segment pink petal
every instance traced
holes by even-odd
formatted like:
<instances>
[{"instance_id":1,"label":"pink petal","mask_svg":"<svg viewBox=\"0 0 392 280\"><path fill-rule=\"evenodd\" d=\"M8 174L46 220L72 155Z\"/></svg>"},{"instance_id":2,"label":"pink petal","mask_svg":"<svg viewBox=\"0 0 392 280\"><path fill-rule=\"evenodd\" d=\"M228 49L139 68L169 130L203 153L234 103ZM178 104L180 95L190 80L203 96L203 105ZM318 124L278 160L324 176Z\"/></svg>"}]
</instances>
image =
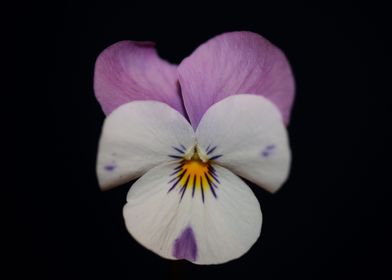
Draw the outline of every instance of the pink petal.
<instances>
[{"instance_id":1,"label":"pink petal","mask_svg":"<svg viewBox=\"0 0 392 280\"><path fill-rule=\"evenodd\" d=\"M177 75L177 66L171 64L159 58L154 47L154 43L150 42L121 41L105 49L98 57L95 65L94 82L94 88L96 97L106 115L121 105L136 100L152 100L164 102L180 112L184 115L184 109L181 98Z\"/></svg>"},{"instance_id":2,"label":"pink petal","mask_svg":"<svg viewBox=\"0 0 392 280\"><path fill-rule=\"evenodd\" d=\"M260 35L250 32L233 32L223 34L211 39L202 45L190 56L181 63L178 68L180 85L183 96L185 107L193 127L196 128L202 116L210 106L228 96L243 93L261 95L272 101L279 109L287 125L294 97L295 85L293 75L289 64L283 52Z\"/></svg>"}]
</instances>

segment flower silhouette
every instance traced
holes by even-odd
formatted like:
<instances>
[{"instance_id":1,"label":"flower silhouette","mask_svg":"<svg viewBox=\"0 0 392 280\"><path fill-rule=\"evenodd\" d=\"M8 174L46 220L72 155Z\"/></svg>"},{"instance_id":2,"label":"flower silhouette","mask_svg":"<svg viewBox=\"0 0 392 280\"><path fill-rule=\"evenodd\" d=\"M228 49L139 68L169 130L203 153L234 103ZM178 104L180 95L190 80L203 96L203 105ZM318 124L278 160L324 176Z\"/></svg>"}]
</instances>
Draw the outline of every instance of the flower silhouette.
<instances>
[{"instance_id":1,"label":"flower silhouette","mask_svg":"<svg viewBox=\"0 0 392 280\"><path fill-rule=\"evenodd\" d=\"M152 43L125 41L114 44L102 52L96 62L94 86L96 96L107 116L103 126L97 158L97 173L100 186L105 190L138 178L129 191L123 213L127 229L139 243L162 257L170 259L186 259L197 264L214 264L223 263L239 257L246 253L259 237L262 223L262 216L259 204L251 189L242 181L242 177L271 192L278 190L287 178L290 166L290 150L286 129L294 96L294 79L286 57L280 50L258 34L247 32L233 32L220 35L206 42L178 66L169 64L158 57Z\"/></svg>"}]
</instances>

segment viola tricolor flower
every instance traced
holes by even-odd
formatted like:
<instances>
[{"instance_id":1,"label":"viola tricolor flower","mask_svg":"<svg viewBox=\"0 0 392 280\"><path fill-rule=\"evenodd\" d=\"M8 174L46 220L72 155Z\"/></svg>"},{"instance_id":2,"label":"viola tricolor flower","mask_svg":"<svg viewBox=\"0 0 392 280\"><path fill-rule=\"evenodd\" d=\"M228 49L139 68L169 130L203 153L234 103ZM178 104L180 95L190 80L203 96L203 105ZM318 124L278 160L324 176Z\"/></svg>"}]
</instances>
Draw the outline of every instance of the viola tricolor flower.
<instances>
[{"instance_id":1,"label":"viola tricolor flower","mask_svg":"<svg viewBox=\"0 0 392 280\"><path fill-rule=\"evenodd\" d=\"M98 57L95 68L94 87L97 98L107 116L104 123L97 158L97 173L101 189L106 190L140 177L130 189L123 212L127 229L136 240L150 250L167 259L185 259L197 264L214 264L223 263L239 257L246 253L259 237L262 223L262 216L259 203L252 191L240 178L244 178L271 192L277 191L288 177L290 163L290 151L286 129L294 96L294 80L288 61L280 50L258 34L247 32L233 32L220 35L208 41L177 66L169 64L158 57L153 43L145 42L122 41L107 48Z\"/></svg>"}]
</instances>

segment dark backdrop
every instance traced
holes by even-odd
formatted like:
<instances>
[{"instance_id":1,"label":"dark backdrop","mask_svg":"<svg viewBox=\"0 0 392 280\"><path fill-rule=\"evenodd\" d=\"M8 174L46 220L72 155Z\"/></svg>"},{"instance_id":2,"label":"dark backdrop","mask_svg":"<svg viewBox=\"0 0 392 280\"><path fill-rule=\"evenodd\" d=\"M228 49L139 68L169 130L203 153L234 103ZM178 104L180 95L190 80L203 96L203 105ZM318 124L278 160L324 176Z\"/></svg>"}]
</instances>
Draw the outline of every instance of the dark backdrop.
<instances>
[{"instance_id":1,"label":"dark backdrop","mask_svg":"<svg viewBox=\"0 0 392 280\"><path fill-rule=\"evenodd\" d=\"M30 77L38 68L40 87L26 92L33 100L24 104L38 120L23 119L24 142L34 143L34 157L21 160L18 164L27 171L17 175L15 182L27 181L21 186L15 187L13 207L7 213L12 225L8 244L11 275L39 275L41 279L137 279L141 277L206 279L235 277L265 279L353 279L363 276L370 279L386 278L390 261L390 183L384 180L390 166L386 157L384 132L391 128L381 122L387 119L389 105L385 98L388 94L390 48L386 45L390 34L387 20L388 10L385 6L351 3L335 5L320 5L303 3L263 2L250 5L242 1L215 7L210 3L193 2L161 7L152 3L142 6L132 1L82 4L77 1L38 7L39 13L24 9L21 13L21 28L16 35L32 48L26 51L35 64L25 66ZM95 164L97 145L104 116L94 96L92 85L95 59L104 48L118 41L126 39L156 41L160 56L177 64L199 45L214 35L234 30L250 30L263 35L283 50L291 63L296 78L297 92L289 131L293 158L292 170L288 181L277 194L272 195L256 187L251 187L260 202L264 217L261 237L246 255L237 260L219 266L196 266L184 261L174 262L165 260L143 248L127 233L122 216L122 208L131 183L104 193L99 190L95 173Z\"/></svg>"}]
</instances>

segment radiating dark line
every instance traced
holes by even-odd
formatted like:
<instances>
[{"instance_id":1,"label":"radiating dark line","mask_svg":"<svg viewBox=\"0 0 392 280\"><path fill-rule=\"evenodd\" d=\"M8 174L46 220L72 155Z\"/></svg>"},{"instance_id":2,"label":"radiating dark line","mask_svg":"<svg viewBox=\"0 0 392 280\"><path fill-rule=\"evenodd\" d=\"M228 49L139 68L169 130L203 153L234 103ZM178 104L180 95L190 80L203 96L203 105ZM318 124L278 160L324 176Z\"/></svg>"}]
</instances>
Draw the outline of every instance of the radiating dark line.
<instances>
[{"instance_id":1,"label":"radiating dark line","mask_svg":"<svg viewBox=\"0 0 392 280\"><path fill-rule=\"evenodd\" d=\"M178 148L173 146L172 148L179 152L179 153L184 154L184 151Z\"/></svg>"},{"instance_id":2,"label":"radiating dark line","mask_svg":"<svg viewBox=\"0 0 392 280\"><path fill-rule=\"evenodd\" d=\"M216 172L215 168L211 165L210 166L209 164L208 169L211 173L216 174Z\"/></svg>"},{"instance_id":3,"label":"radiating dark line","mask_svg":"<svg viewBox=\"0 0 392 280\"><path fill-rule=\"evenodd\" d=\"M214 187L216 187L216 185L212 182L210 178L209 178L207 173L204 173L207 175L205 175L211 191L216 199L217 197L217 196L215 192Z\"/></svg>"},{"instance_id":4,"label":"radiating dark line","mask_svg":"<svg viewBox=\"0 0 392 280\"><path fill-rule=\"evenodd\" d=\"M189 181L190 175L191 174L189 174L184 185L183 184L181 191L182 189L182 192L180 200L181 201L187 188L187 185Z\"/></svg>"},{"instance_id":5,"label":"radiating dark line","mask_svg":"<svg viewBox=\"0 0 392 280\"><path fill-rule=\"evenodd\" d=\"M191 174L189 174L183 186L187 187Z\"/></svg>"},{"instance_id":6,"label":"radiating dark line","mask_svg":"<svg viewBox=\"0 0 392 280\"><path fill-rule=\"evenodd\" d=\"M168 183L169 184L173 182L174 180L178 179L178 176L175 176L175 177L171 179Z\"/></svg>"},{"instance_id":7,"label":"radiating dark line","mask_svg":"<svg viewBox=\"0 0 392 280\"><path fill-rule=\"evenodd\" d=\"M217 147L217 146L212 147L214 148L210 148L212 149L208 151L207 154L208 155L212 153Z\"/></svg>"},{"instance_id":8,"label":"radiating dark line","mask_svg":"<svg viewBox=\"0 0 392 280\"><path fill-rule=\"evenodd\" d=\"M220 181L218 179L216 174L209 172L210 175L214 178L216 182L220 184Z\"/></svg>"},{"instance_id":9,"label":"radiating dark line","mask_svg":"<svg viewBox=\"0 0 392 280\"><path fill-rule=\"evenodd\" d=\"M201 189L202 199L203 204L204 202L204 194L203 185L202 176L200 176L200 183Z\"/></svg>"},{"instance_id":10,"label":"radiating dark line","mask_svg":"<svg viewBox=\"0 0 392 280\"><path fill-rule=\"evenodd\" d=\"M172 155L168 155L169 157L177 159L182 159L182 156Z\"/></svg>"},{"instance_id":11,"label":"radiating dark line","mask_svg":"<svg viewBox=\"0 0 392 280\"><path fill-rule=\"evenodd\" d=\"M181 164L173 170L175 171L169 175L169 177L174 175L180 171L180 169L184 166Z\"/></svg>"},{"instance_id":12,"label":"radiating dark line","mask_svg":"<svg viewBox=\"0 0 392 280\"><path fill-rule=\"evenodd\" d=\"M187 169L183 169L185 170L179 175L180 177L181 180L187 171Z\"/></svg>"},{"instance_id":13,"label":"radiating dark line","mask_svg":"<svg viewBox=\"0 0 392 280\"><path fill-rule=\"evenodd\" d=\"M178 164L180 165L178 166L173 170L178 170L182 168L184 166L182 164Z\"/></svg>"},{"instance_id":14,"label":"radiating dark line","mask_svg":"<svg viewBox=\"0 0 392 280\"><path fill-rule=\"evenodd\" d=\"M217 197L217 196L215 192L213 184L210 184L210 189L213 194L216 199Z\"/></svg>"},{"instance_id":15,"label":"radiating dark line","mask_svg":"<svg viewBox=\"0 0 392 280\"><path fill-rule=\"evenodd\" d=\"M211 144L207 146L206 151L207 153L209 151Z\"/></svg>"},{"instance_id":16,"label":"radiating dark line","mask_svg":"<svg viewBox=\"0 0 392 280\"><path fill-rule=\"evenodd\" d=\"M204 175L206 178L207 182L211 188L211 186L212 182L207 173L203 173L206 175Z\"/></svg>"},{"instance_id":17,"label":"radiating dark line","mask_svg":"<svg viewBox=\"0 0 392 280\"><path fill-rule=\"evenodd\" d=\"M186 151L186 147L184 145L180 144L180 147L185 151Z\"/></svg>"},{"instance_id":18,"label":"radiating dark line","mask_svg":"<svg viewBox=\"0 0 392 280\"><path fill-rule=\"evenodd\" d=\"M214 160L219 158L223 155L217 155L212 157L208 160Z\"/></svg>"},{"instance_id":19,"label":"radiating dark line","mask_svg":"<svg viewBox=\"0 0 392 280\"><path fill-rule=\"evenodd\" d=\"M182 199L186 190L186 187L182 187L180 191L181 193L180 201L182 201Z\"/></svg>"},{"instance_id":20,"label":"radiating dark line","mask_svg":"<svg viewBox=\"0 0 392 280\"><path fill-rule=\"evenodd\" d=\"M196 186L196 174L194 174L193 186L192 191L192 197L194 197L195 190Z\"/></svg>"},{"instance_id":21,"label":"radiating dark line","mask_svg":"<svg viewBox=\"0 0 392 280\"><path fill-rule=\"evenodd\" d=\"M182 176L186 170L187 169L184 170L179 174L169 181L168 183L171 183L172 182L180 176Z\"/></svg>"},{"instance_id":22,"label":"radiating dark line","mask_svg":"<svg viewBox=\"0 0 392 280\"><path fill-rule=\"evenodd\" d=\"M168 191L168 193L172 191L176 186L180 180L179 178L172 186Z\"/></svg>"},{"instance_id":23,"label":"radiating dark line","mask_svg":"<svg viewBox=\"0 0 392 280\"><path fill-rule=\"evenodd\" d=\"M184 169L184 170L178 177L178 179L168 191L169 192L175 188L178 183L178 181L179 183L185 174L187 170L188 169Z\"/></svg>"}]
</instances>

